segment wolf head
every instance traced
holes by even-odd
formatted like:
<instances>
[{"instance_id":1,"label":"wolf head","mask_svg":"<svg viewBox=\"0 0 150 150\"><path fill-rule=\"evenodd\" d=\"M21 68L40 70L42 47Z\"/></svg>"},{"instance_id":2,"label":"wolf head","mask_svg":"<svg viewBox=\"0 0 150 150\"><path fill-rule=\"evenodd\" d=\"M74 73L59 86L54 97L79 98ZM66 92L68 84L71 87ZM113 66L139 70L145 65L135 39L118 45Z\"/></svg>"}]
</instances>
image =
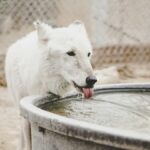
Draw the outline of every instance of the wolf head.
<instances>
[{"instance_id":1,"label":"wolf head","mask_svg":"<svg viewBox=\"0 0 150 150\"><path fill-rule=\"evenodd\" d=\"M93 71L90 60L92 55L92 47L87 35L85 28L83 23L76 21L68 26L67 27L57 28L53 28L50 26L46 24L39 21L38 20L35 24L36 30L37 30L38 38L40 45L44 51L47 51L47 56L46 58L49 64L49 70L52 76L59 77L64 83L64 80L67 84L72 85L79 91L84 93L86 97L90 97L92 93L91 90L97 80L93 74Z\"/></svg>"}]
</instances>

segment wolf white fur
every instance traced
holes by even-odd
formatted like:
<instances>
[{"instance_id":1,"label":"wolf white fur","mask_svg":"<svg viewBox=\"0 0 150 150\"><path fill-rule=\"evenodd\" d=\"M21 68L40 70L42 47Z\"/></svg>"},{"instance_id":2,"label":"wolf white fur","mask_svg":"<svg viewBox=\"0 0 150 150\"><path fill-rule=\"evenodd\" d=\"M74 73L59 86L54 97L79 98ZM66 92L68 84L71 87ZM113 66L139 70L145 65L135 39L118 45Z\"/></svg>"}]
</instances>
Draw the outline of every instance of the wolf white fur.
<instances>
[{"instance_id":1,"label":"wolf white fur","mask_svg":"<svg viewBox=\"0 0 150 150\"><path fill-rule=\"evenodd\" d=\"M92 53L92 47L89 40L83 23L75 22L66 27L58 28L54 28L39 21L35 23L36 30L19 40L10 47L7 54L6 59L5 69L6 77L8 88L17 102L22 98L26 96L40 94L45 94L49 91L58 95L63 96L74 86L73 82L82 87L86 86L86 78L94 73L91 66L90 60ZM28 122L25 119L22 128L22 132L21 136L22 140L19 150L31 150L30 140L30 127ZM66 53L73 52L74 56L70 56Z\"/></svg>"},{"instance_id":2,"label":"wolf white fur","mask_svg":"<svg viewBox=\"0 0 150 150\"><path fill-rule=\"evenodd\" d=\"M9 48L6 59L6 77L9 89L11 90L14 97L18 100L23 97L28 95L39 94L44 94L49 91L62 96L67 92L72 84L72 81L76 82L78 85L82 86L86 85L85 80L87 76L92 74L92 68L90 62L90 57L88 57L88 53L92 53L92 48L87 36L85 29L83 24L71 24L70 26L62 28L56 28L54 29L46 24L42 23L37 25L36 26L37 30L29 34L20 40L19 40ZM74 51L76 55L74 58L65 54L69 51Z\"/></svg>"}]
</instances>

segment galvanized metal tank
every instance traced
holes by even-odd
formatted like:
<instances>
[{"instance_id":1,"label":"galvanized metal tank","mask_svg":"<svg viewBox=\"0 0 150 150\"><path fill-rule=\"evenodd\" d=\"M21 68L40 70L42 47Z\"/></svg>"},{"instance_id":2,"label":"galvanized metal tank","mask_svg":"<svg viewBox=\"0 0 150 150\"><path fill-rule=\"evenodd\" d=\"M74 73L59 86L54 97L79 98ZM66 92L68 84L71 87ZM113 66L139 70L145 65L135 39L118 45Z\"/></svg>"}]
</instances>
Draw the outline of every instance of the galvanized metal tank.
<instances>
[{"instance_id":1,"label":"galvanized metal tank","mask_svg":"<svg viewBox=\"0 0 150 150\"><path fill-rule=\"evenodd\" d=\"M32 150L119 150L123 149L134 150L150 150L150 84L116 84L114 85L109 85L101 86L95 90L95 94L92 99L87 100L83 99L80 95L73 95L63 98L59 98L51 96L35 96L27 97L21 100L20 107L21 113L26 119L30 121L31 125ZM63 107L63 113L61 115L57 113L58 103L61 104L59 108ZM48 109L49 106L53 112L49 112L43 109ZM64 113L65 109L66 107L67 111L72 111L65 115ZM82 115L85 113L88 114L86 119L86 115ZM52 109L55 108L55 111Z\"/></svg>"}]
</instances>

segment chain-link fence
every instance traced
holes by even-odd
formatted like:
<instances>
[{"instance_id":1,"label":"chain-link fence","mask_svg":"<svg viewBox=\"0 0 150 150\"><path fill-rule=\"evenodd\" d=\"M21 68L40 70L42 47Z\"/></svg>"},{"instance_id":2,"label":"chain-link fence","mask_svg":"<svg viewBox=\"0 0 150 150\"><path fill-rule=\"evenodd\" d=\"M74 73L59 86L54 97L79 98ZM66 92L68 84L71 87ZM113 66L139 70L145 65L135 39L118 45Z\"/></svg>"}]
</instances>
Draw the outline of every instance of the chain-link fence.
<instances>
[{"instance_id":1,"label":"chain-link fence","mask_svg":"<svg viewBox=\"0 0 150 150\"><path fill-rule=\"evenodd\" d=\"M41 0L0 0L0 53L1 53L0 57L1 66L0 70L3 70L3 62L5 53L8 46L17 39L19 38L33 29L32 21L39 19L48 23L52 25L60 26L67 25L75 20L81 20L84 22L93 45L95 53L93 61L95 66L99 66L104 64L117 63L128 63L133 62L146 63L150 62L150 48L149 44L150 40L150 18L149 20L150 12L150 0Z\"/></svg>"}]
</instances>

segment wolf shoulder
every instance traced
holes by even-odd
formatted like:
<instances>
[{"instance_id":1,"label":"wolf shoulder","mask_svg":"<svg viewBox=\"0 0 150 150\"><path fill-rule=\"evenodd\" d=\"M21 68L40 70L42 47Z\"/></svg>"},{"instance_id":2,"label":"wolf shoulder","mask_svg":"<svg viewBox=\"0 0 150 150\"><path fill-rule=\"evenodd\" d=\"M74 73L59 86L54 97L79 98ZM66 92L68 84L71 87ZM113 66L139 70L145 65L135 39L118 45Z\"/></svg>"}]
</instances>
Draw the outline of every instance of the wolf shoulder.
<instances>
[{"instance_id":1,"label":"wolf shoulder","mask_svg":"<svg viewBox=\"0 0 150 150\"><path fill-rule=\"evenodd\" d=\"M25 56L26 54L30 54L36 50L37 48L37 44L38 40L36 31L34 31L21 38L15 42L8 48L7 55L11 54L11 53L15 55L20 55L18 54Z\"/></svg>"}]
</instances>

